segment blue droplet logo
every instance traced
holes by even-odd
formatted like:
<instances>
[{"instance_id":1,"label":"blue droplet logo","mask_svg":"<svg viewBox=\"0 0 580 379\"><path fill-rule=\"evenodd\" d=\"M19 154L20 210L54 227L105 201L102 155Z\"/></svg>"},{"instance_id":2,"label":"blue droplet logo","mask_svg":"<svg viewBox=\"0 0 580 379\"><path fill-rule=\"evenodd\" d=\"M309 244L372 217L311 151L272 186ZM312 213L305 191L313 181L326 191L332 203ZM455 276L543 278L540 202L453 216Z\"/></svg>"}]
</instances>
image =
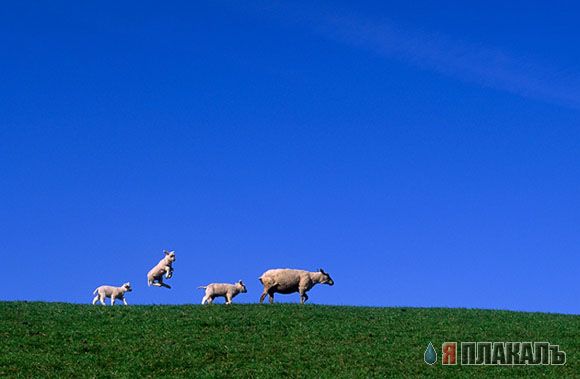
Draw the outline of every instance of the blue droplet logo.
<instances>
[{"instance_id":1,"label":"blue droplet logo","mask_svg":"<svg viewBox=\"0 0 580 379\"><path fill-rule=\"evenodd\" d=\"M431 342L430 341L427 348L425 351L424 356L424 360L426 364L433 365L437 360L437 354Z\"/></svg>"}]
</instances>

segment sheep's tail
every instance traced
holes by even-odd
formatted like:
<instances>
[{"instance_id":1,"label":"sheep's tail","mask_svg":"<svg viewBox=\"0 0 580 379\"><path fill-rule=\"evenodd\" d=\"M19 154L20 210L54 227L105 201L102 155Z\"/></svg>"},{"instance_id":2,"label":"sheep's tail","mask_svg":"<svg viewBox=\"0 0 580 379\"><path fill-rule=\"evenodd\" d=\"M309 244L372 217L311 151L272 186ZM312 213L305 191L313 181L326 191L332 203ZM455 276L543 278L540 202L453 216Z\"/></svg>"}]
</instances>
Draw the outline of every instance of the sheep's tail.
<instances>
[{"instance_id":1,"label":"sheep's tail","mask_svg":"<svg viewBox=\"0 0 580 379\"><path fill-rule=\"evenodd\" d=\"M263 278L261 277L258 278L261 284L265 284L263 282Z\"/></svg>"},{"instance_id":2,"label":"sheep's tail","mask_svg":"<svg viewBox=\"0 0 580 379\"><path fill-rule=\"evenodd\" d=\"M208 287L206 286L198 286L197 289L205 289Z\"/></svg>"}]
</instances>

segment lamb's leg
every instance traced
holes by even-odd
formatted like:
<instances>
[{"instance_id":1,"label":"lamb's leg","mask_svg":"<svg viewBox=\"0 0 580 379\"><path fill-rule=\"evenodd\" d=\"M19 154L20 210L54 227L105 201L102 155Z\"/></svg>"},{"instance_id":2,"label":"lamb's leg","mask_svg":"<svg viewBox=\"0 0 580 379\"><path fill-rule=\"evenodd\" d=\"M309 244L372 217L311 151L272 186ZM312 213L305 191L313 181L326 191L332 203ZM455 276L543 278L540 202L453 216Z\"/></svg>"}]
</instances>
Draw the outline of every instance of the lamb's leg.
<instances>
[{"instance_id":1,"label":"lamb's leg","mask_svg":"<svg viewBox=\"0 0 580 379\"><path fill-rule=\"evenodd\" d=\"M226 304L232 304L232 297L231 295L227 295L225 296L226 300Z\"/></svg>"},{"instance_id":2,"label":"lamb's leg","mask_svg":"<svg viewBox=\"0 0 580 379\"><path fill-rule=\"evenodd\" d=\"M99 295L95 296L95 297L92 302L93 305L95 305L98 300L99 300L100 296Z\"/></svg>"},{"instance_id":3,"label":"lamb's leg","mask_svg":"<svg viewBox=\"0 0 580 379\"><path fill-rule=\"evenodd\" d=\"M113 306L115 301L115 296L111 296L111 306Z\"/></svg>"},{"instance_id":4,"label":"lamb's leg","mask_svg":"<svg viewBox=\"0 0 580 379\"><path fill-rule=\"evenodd\" d=\"M100 302L102 305L106 305L105 302L105 296L100 296Z\"/></svg>"},{"instance_id":5,"label":"lamb's leg","mask_svg":"<svg viewBox=\"0 0 580 379\"><path fill-rule=\"evenodd\" d=\"M308 299L309 298L305 291L300 291L301 303L302 304L304 304Z\"/></svg>"},{"instance_id":6,"label":"lamb's leg","mask_svg":"<svg viewBox=\"0 0 580 379\"><path fill-rule=\"evenodd\" d=\"M208 296L206 295L205 295L202 300L201 303L203 306L208 299Z\"/></svg>"},{"instance_id":7,"label":"lamb's leg","mask_svg":"<svg viewBox=\"0 0 580 379\"><path fill-rule=\"evenodd\" d=\"M127 299L123 297L122 302L123 300L124 305L127 306L128 304L126 300Z\"/></svg>"},{"instance_id":8,"label":"lamb's leg","mask_svg":"<svg viewBox=\"0 0 580 379\"><path fill-rule=\"evenodd\" d=\"M272 290L268 292L269 298L270 305L271 304L275 303L274 302L274 291Z\"/></svg>"},{"instance_id":9,"label":"lamb's leg","mask_svg":"<svg viewBox=\"0 0 580 379\"><path fill-rule=\"evenodd\" d=\"M207 302L209 303L207 304L212 304L214 299L214 298L213 296L209 296Z\"/></svg>"},{"instance_id":10,"label":"lamb's leg","mask_svg":"<svg viewBox=\"0 0 580 379\"><path fill-rule=\"evenodd\" d=\"M159 276L161 277L157 278L157 283L152 284L159 287L171 288L172 287L168 285L163 282L163 276Z\"/></svg>"},{"instance_id":11,"label":"lamb's leg","mask_svg":"<svg viewBox=\"0 0 580 379\"><path fill-rule=\"evenodd\" d=\"M268 295L268 291L265 287L264 290L260 297L260 304L263 304L263 302L265 298Z\"/></svg>"}]
</instances>

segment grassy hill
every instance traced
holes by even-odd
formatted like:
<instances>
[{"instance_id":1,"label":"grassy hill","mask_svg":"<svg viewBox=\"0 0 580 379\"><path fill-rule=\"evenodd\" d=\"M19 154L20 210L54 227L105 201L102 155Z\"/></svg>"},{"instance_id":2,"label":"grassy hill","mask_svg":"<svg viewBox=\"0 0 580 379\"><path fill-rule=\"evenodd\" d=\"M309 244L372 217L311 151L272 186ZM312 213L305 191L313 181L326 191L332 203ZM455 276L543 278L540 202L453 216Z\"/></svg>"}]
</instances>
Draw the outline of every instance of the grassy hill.
<instances>
[{"instance_id":1,"label":"grassy hill","mask_svg":"<svg viewBox=\"0 0 580 379\"><path fill-rule=\"evenodd\" d=\"M283 304L276 305L150 306L108 307L53 303L0 302L0 335L2 343L0 358L0 376L55 377L230 377L245 376L269 378L282 376L303 377L403 377L457 375L474 377L535 376L571 377L580 375L580 316L552 314L460 309L382 308L348 307ZM459 366L425 365L422 355L430 340L439 351L442 341L549 341L567 352L567 364L563 366L509 366L505 367Z\"/></svg>"}]
</instances>

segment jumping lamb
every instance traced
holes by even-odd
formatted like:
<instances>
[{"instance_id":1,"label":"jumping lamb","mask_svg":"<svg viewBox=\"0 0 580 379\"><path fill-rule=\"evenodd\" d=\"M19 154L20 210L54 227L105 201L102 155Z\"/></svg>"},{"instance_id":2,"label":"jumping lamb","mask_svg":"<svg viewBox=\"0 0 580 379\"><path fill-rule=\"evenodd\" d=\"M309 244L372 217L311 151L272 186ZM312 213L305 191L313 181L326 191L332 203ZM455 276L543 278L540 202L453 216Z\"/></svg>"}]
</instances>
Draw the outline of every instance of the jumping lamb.
<instances>
[{"instance_id":1,"label":"jumping lamb","mask_svg":"<svg viewBox=\"0 0 580 379\"><path fill-rule=\"evenodd\" d=\"M173 267L172 265L175 260L175 251L170 251L164 250L165 257L154 267L149 271L147 275L148 281L148 286L152 286L151 285L159 287L171 288L172 287L162 282L164 274L166 279L170 279L173 274Z\"/></svg>"},{"instance_id":2,"label":"jumping lamb","mask_svg":"<svg viewBox=\"0 0 580 379\"><path fill-rule=\"evenodd\" d=\"M205 295L203 298L201 303L202 305L206 303L211 304L216 297L225 297L227 305L232 303L232 299L240 293L246 293L247 291L246 287L241 280L234 284L220 283L213 283L206 286L201 286L197 289L205 289Z\"/></svg>"},{"instance_id":3,"label":"jumping lamb","mask_svg":"<svg viewBox=\"0 0 580 379\"><path fill-rule=\"evenodd\" d=\"M323 284L334 285L334 282L328 273L321 269L317 272L311 272L302 270L288 269L271 269L262 274L259 280L263 284L264 288L263 292L260 298L261 305L268 294L270 304L274 303L274 293L288 294L298 292L300 293L300 301L303 305L308 299L307 292L317 283Z\"/></svg>"},{"instance_id":4,"label":"jumping lamb","mask_svg":"<svg viewBox=\"0 0 580 379\"><path fill-rule=\"evenodd\" d=\"M92 302L94 306L98 300L103 305L105 305L105 299L110 297L111 301L111 306L114 305L116 299L119 299L123 301L124 305L128 305L128 304L125 298L125 292L131 292L132 290L130 283L124 283L121 287L117 287L106 285L101 286L95 289L93 293L95 296Z\"/></svg>"}]
</instances>

